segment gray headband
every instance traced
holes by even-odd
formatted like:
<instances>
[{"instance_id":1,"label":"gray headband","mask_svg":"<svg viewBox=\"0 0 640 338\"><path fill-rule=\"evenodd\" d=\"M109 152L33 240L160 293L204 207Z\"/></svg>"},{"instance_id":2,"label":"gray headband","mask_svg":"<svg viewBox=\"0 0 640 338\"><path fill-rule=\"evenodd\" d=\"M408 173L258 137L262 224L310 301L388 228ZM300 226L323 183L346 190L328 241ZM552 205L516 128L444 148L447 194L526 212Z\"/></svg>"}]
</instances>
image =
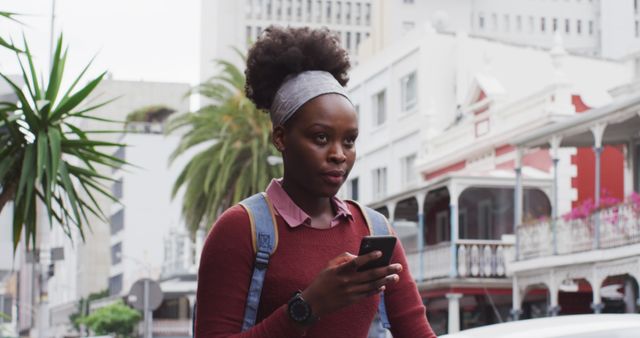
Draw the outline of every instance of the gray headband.
<instances>
[{"instance_id":1,"label":"gray headband","mask_svg":"<svg viewBox=\"0 0 640 338\"><path fill-rule=\"evenodd\" d=\"M270 111L270 116L274 127L284 124L301 106L310 100L321 95L326 94L333 93L341 95L351 102L345 89L329 72L313 70L315 71L305 71L286 78L276 93Z\"/></svg>"}]
</instances>

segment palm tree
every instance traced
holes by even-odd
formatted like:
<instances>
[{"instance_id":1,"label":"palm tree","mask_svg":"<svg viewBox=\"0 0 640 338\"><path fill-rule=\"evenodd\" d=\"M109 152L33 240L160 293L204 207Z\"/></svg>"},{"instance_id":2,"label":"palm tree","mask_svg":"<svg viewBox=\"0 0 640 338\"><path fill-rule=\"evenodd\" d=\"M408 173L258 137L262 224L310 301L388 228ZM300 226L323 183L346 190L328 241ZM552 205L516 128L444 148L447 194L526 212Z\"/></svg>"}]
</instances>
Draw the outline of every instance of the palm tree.
<instances>
[{"instance_id":1,"label":"palm tree","mask_svg":"<svg viewBox=\"0 0 640 338\"><path fill-rule=\"evenodd\" d=\"M84 241L84 225L88 224L87 211L105 220L105 217L93 195L99 193L115 201L110 192L104 187L103 182L112 178L98 174L95 166L119 167L125 162L101 151L97 147L119 147L124 145L92 140L90 136L101 131L84 131L76 126L80 119L102 119L88 115L91 111L106 104L110 101L87 107L82 103L101 81L106 73L102 74L75 90L91 63L66 87L62 85L67 53L62 47L62 36L59 36L47 81L39 82L30 50L25 39L23 52L16 52L26 90L3 74L0 75L10 86L18 102L0 102L0 212L11 200L13 204L13 242L15 251L24 229L28 248L30 242L35 248L37 207L38 199L45 207L51 224L55 220L62 228L68 237L72 239L71 228L76 227Z\"/></svg>"},{"instance_id":2,"label":"palm tree","mask_svg":"<svg viewBox=\"0 0 640 338\"><path fill-rule=\"evenodd\" d=\"M245 78L243 73L230 62L216 61L217 65L221 68L221 73L195 88L195 92L209 99L212 103L193 113L185 113L170 121L168 131L183 133L181 141L171 156L171 162L188 151L197 152L183 168L173 187L173 197L184 187L182 213L188 228L193 233L204 225L207 229L212 225L219 213L242 199L265 189L271 178L282 176L282 165L272 166L267 161L267 157L279 155L270 142L271 123L267 114L259 109L246 97L244 92Z\"/></svg>"}]
</instances>

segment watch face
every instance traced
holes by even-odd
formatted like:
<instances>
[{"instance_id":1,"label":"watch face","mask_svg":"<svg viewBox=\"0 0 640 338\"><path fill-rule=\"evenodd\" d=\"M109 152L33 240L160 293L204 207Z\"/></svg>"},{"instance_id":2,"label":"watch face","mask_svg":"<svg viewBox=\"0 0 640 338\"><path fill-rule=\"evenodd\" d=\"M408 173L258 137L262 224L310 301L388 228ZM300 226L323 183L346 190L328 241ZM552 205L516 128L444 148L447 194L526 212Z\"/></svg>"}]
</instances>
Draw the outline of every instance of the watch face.
<instances>
[{"instance_id":1,"label":"watch face","mask_svg":"<svg viewBox=\"0 0 640 338\"><path fill-rule=\"evenodd\" d=\"M301 299L299 298L294 300L291 304L289 308L289 312L292 319L296 321L301 322L305 321L309 318L310 314L310 310L308 305Z\"/></svg>"}]
</instances>

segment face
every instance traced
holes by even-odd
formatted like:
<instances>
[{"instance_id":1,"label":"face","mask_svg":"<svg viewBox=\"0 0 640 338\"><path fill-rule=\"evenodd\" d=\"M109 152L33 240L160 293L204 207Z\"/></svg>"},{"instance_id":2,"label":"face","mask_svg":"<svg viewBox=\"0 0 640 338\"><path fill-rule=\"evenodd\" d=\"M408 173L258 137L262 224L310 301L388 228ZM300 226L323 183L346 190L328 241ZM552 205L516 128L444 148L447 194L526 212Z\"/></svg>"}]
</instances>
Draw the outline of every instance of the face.
<instances>
[{"instance_id":1,"label":"face","mask_svg":"<svg viewBox=\"0 0 640 338\"><path fill-rule=\"evenodd\" d=\"M274 145L282 152L284 164L285 178L288 185L293 185L298 189L317 197L333 197L345 181L354 163L356 154L355 147L355 142L358 135L357 116L352 104L343 96L336 94L326 94L317 97L304 104L284 126L274 128L273 137Z\"/></svg>"}]
</instances>

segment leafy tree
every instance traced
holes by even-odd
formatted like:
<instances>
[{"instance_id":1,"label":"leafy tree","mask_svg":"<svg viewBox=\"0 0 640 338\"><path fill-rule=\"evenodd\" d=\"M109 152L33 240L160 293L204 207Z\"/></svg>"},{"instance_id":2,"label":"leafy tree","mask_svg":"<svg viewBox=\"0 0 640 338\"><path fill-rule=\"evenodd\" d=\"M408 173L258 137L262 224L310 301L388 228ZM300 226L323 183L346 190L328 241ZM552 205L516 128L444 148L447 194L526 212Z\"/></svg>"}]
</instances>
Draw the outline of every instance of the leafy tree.
<instances>
[{"instance_id":1,"label":"leafy tree","mask_svg":"<svg viewBox=\"0 0 640 338\"><path fill-rule=\"evenodd\" d=\"M125 305L121 300L115 303L99 309L80 320L81 323L86 325L95 335L104 335L113 334L117 337L130 337L134 334L134 330L142 318L141 314L137 311Z\"/></svg>"},{"instance_id":2,"label":"leafy tree","mask_svg":"<svg viewBox=\"0 0 640 338\"><path fill-rule=\"evenodd\" d=\"M38 199L45 205L50 224L55 220L71 239L71 227L76 227L84 241L84 225L88 222L87 211L105 220L104 215L94 196L99 193L115 201L109 190L104 188L103 181L113 179L99 174L94 166L118 167L125 162L98 149L100 147L119 147L124 145L93 140L89 137L100 131L82 131L77 124L80 119L105 120L89 115L93 110L106 104L110 101L88 107L82 103L104 78L105 72L76 89L92 62L67 86L63 86L67 53L62 46L63 38L59 36L47 81L40 82L26 38L23 53L16 53L26 88L25 90L2 73L0 75L10 86L18 102L0 102L0 212L9 201L13 201L13 242L15 251L24 228L27 244L35 246L36 228L36 206Z\"/></svg>"},{"instance_id":3,"label":"leafy tree","mask_svg":"<svg viewBox=\"0 0 640 338\"><path fill-rule=\"evenodd\" d=\"M212 103L195 112L183 114L169 122L168 132L176 132L183 135L180 143L171 156L171 161L188 151L199 150L182 170L173 187L173 197L184 186L185 192L182 208L182 213L188 227L193 233L203 225L210 226L221 211L236 203L246 197L265 189L271 178L282 176L282 166L270 166L267 161L268 156L279 155L270 142L271 123L267 114L259 110L244 94L245 76L236 66L229 62L220 60L216 63L221 69L220 73L196 87L195 91L206 98Z\"/></svg>"},{"instance_id":4,"label":"leafy tree","mask_svg":"<svg viewBox=\"0 0 640 338\"><path fill-rule=\"evenodd\" d=\"M82 297L78 302L77 308L76 312L72 313L69 317L71 323L76 331L80 332L80 327L82 324L82 319L88 315L89 307L92 301L104 298L109 296L109 291L110 290L106 289L99 292L89 294L87 298Z\"/></svg>"}]
</instances>

